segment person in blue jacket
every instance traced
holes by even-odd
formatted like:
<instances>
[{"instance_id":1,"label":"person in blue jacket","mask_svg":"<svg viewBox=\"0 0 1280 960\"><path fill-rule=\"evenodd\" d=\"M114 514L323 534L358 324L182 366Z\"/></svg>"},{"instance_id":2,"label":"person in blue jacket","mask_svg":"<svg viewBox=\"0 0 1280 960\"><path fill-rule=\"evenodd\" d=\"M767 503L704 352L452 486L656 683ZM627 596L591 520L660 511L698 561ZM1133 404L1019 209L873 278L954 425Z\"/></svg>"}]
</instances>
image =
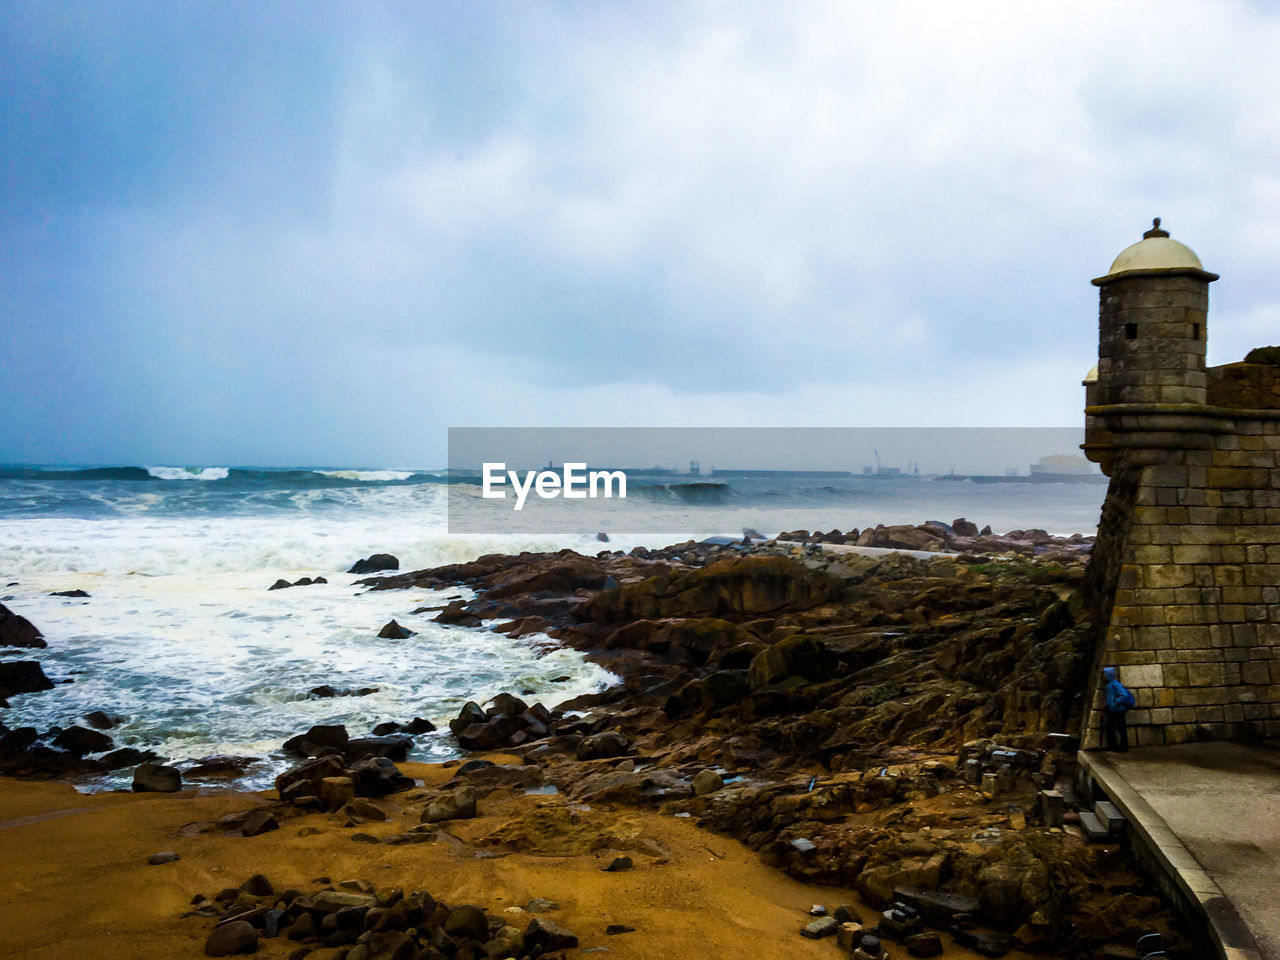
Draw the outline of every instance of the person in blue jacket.
<instances>
[{"instance_id":1,"label":"person in blue jacket","mask_svg":"<svg viewBox=\"0 0 1280 960\"><path fill-rule=\"evenodd\" d=\"M1116 667L1106 667L1103 672L1105 681L1104 694L1104 731L1107 749L1122 752L1128 750L1127 721L1127 712L1135 703L1135 698L1131 691L1118 680Z\"/></svg>"}]
</instances>

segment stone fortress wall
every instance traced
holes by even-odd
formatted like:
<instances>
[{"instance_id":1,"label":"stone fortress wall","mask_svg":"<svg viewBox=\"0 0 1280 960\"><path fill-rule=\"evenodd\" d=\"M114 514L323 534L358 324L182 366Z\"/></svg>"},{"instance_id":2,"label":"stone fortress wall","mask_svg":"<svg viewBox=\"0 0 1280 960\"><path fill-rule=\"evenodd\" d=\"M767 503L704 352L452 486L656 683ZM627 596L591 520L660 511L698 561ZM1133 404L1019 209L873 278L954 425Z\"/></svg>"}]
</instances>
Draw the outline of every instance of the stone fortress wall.
<instances>
[{"instance_id":1,"label":"stone fortress wall","mask_svg":"<svg viewBox=\"0 0 1280 960\"><path fill-rule=\"evenodd\" d=\"M1218 277L1204 270L1195 254L1159 228L1158 220L1142 241L1122 252L1107 275L1094 281L1100 288L1099 364L1086 381L1086 453L1111 479L1089 575L1096 622L1108 624L1098 654L1083 746L1098 746L1102 726L1101 667L1114 665L1138 701L1129 714L1130 743L1140 746L1201 740L1280 736L1280 366L1264 362L1206 368L1208 285Z\"/></svg>"}]
</instances>

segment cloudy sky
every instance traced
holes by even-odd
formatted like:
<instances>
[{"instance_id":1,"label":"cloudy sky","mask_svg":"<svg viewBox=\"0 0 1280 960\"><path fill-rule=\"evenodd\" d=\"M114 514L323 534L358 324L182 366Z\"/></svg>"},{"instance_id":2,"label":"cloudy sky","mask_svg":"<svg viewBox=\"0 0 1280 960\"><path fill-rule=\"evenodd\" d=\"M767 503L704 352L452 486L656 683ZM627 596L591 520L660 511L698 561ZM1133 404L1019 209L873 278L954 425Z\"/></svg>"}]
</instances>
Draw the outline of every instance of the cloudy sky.
<instances>
[{"instance_id":1,"label":"cloudy sky","mask_svg":"<svg viewBox=\"0 0 1280 960\"><path fill-rule=\"evenodd\" d=\"M1280 342L1280 11L1268 4L1174 0L1066 4L789 2L85 3L11 0L0 11L0 336L0 462L439 466L448 426L1071 425L1081 422L1081 378L1096 356L1096 275L1157 216L1224 278L1211 288L1210 363L1238 360L1251 345Z\"/></svg>"}]
</instances>

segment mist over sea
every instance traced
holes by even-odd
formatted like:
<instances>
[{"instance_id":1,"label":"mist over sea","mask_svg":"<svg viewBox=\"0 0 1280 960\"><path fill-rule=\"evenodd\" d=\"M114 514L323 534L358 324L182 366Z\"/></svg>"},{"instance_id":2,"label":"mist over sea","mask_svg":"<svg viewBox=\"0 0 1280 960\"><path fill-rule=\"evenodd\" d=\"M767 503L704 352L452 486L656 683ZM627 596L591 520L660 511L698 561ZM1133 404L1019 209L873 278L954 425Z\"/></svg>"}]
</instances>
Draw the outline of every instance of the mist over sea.
<instances>
[{"instance_id":1,"label":"mist over sea","mask_svg":"<svg viewBox=\"0 0 1280 960\"><path fill-rule=\"evenodd\" d=\"M405 571L473 559L486 553L571 548L586 553L644 545L655 547L711 532L737 536L748 526L767 535L798 528L827 530L964 517L1000 532L1037 526L1055 534L1093 533L1106 487L1101 485L1048 483L986 484L920 479L734 478L708 495L669 477L638 481L611 515L619 520L606 545L590 530L576 534L448 534L448 484L441 472L400 470L179 468L141 466L91 469L0 468L0 599L44 631L49 649L20 652L42 662L56 689L14 698L0 717L7 726L70 726L95 709L124 719L111 733L118 746L146 747L175 760L221 754L276 758L256 769L256 783L266 783L278 768L280 742L316 723L343 723L357 736L383 721L426 717L442 727L464 702L509 690L550 705L608 685L610 675L541 635L515 640L484 630L436 624L419 607L440 605L464 590L364 592L345 571L357 560L376 552L393 553ZM419 738L418 759L444 759L457 753L447 731ZM307 692L323 683L341 689L378 688L367 695L310 700ZM405 640L378 640L377 632L392 617L416 633ZM268 591L277 578L327 577L327 584ZM90 593L87 600L49 595L76 588ZM633 519L634 529L670 531L630 536L624 531Z\"/></svg>"}]
</instances>

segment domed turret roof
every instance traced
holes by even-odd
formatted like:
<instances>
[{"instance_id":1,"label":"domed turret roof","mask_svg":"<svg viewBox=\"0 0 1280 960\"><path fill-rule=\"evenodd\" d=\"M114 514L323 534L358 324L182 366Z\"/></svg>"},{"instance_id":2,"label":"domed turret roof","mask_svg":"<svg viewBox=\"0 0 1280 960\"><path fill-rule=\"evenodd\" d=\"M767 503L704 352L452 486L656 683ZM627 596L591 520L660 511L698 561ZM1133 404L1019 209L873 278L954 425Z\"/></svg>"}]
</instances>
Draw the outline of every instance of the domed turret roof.
<instances>
[{"instance_id":1,"label":"domed turret roof","mask_svg":"<svg viewBox=\"0 0 1280 960\"><path fill-rule=\"evenodd\" d=\"M1133 272L1164 271L1168 270L1193 271L1202 275L1204 279L1217 279L1217 275L1205 271L1197 255L1187 246L1170 238L1169 233L1160 227L1160 218L1155 218L1151 229L1145 232L1142 240L1126 248L1116 257L1106 275L1094 281L1095 283Z\"/></svg>"}]
</instances>

